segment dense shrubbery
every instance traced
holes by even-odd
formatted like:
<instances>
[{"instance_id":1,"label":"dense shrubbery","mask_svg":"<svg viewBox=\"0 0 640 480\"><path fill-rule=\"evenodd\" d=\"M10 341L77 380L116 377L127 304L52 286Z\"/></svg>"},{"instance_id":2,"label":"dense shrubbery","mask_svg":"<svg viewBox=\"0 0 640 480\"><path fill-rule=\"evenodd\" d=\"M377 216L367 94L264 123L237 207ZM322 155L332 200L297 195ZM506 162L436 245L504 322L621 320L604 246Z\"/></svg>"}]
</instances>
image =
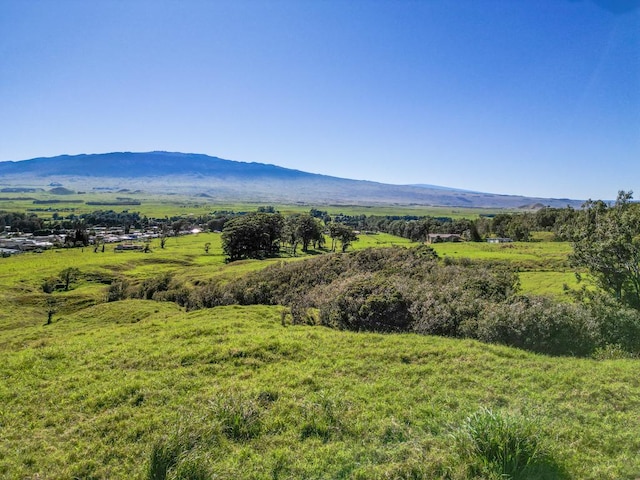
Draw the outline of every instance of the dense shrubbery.
<instances>
[{"instance_id":1,"label":"dense shrubbery","mask_svg":"<svg viewBox=\"0 0 640 480\"><path fill-rule=\"evenodd\" d=\"M584 355L591 353L598 338L596 330L596 320L588 309L579 304L562 303L543 297L520 297L510 302L489 306L479 314L475 331L471 330L467 334L486 342L499 343L538 352L559 355L565 354Z\"/></svg>"},{"instance_id":2,"label":"dense shrubbery","mask_svg":"<svg viewBox=\"0 0 640 480\"><path fill-rule=\"evenodd\" d=\"M282 305L287 307L286 315L294 323L315 323L346 330L389 332L414 332L423 334L471 338L492 343L498 343L552 355L589 355L597 349L617 348L634 353L640 352L640 313L627 309L594 294L576 303L560 302L548 298L518 296L518 275L503 265L473 262L467 259L441 262L430 247L423 246L416 248L386 248L368 249L347 254L327 254L297 262L282 262L224 283L217 279L188 286L174 280L168 275L147 279L137 286L115 281L109 289L108 299L139 298L176 302L190 310L233 304L249 305L253 304Z\"/></svg>"}]
</instances>

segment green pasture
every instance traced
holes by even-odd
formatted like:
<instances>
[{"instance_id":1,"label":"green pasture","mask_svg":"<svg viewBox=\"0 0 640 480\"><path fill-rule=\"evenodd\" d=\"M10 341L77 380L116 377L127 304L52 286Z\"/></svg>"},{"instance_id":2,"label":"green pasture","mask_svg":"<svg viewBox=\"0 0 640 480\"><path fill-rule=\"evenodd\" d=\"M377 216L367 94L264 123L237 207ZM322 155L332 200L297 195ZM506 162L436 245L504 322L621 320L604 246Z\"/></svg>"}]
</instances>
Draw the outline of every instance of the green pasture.
<instances>
[{"instance_id":1,"label":"green pasture","mask_svg":"<svg viewBox=\"0 0 640 480\"><path fill-rule=\"evenodd\" d=\"M273 262L297 260L308 256L298 250L298 256L259 261L249 260L227 264L221 249L221 236L213 232L168 238L165 249L160 249L159 240L151 242L151 253L133 252L116 253L113 245L106 245L104 253L100 249L95 254L93 247L49 250L39 254L29 253L0 260L0 302L6 306L0 313L0 324L10 324L15 315L24 310L33 310L37 321L41 321L47 296L42 292L42 282L68 268L77 268L81 273L70 292L56 292L51 295L63 311L85 303L103 302L107 284L115 279L124 278L135 281L170 272L183 282L195 282L217 276L232 278L250 271L260 269ZM433 244L440 258L466 258L511 264L519 270L523 293L546 294L563 297L563 285L576 286L573 270L568 267L566 259L570 249L569 244L554 242L519 243L499 245L467 242ZM370 247L416 245L406 239L381 233L371 235L361 234L358 241L353 243L350 249L362 249ZM205 253L204 245L210 243L209 254ZM310 255L321 253L311 251Z\"/></svg>"},{"instance_id":2,"label":"green pasture","mask_svg":"<svg viewBox=\"0 0 640 480\"><path fill-rule=\"evenodd\" d=\"M600 361L539 356L512 349L469 341L411 335L359 334L320 327L281 325L280 307L223 307L186 313L173 304L137 300L90 306L59 317L50 325L35 324L18 329L0 330L0 477L10 479L86 479L149 479L152 460L175 444L183 445L177 478L312 479L470 478L469 462L454 440L467 417L482 408L531 420L547 460L537 478L572 479L632 479L640 475L640 387L635 360ZM208 476L185 476L189 468Z\"/></svg>"},{"instance_id":3,"label":"green pasture","mask_svg":"<svg viewBox=\"0 0 640 480\"><path fill-rule=\"evenodd\" d=\"M212 198L182 195L163 195L132 191L112 192L102 192L88 191L82 194L58 195L40 191L33 193L0 193L0 211L31 212L45 219L50 219L52 214L57 211L59 215L67 215L73 213L77 215L97 210L114 210L118 212L125 210L156 218L191 215L198 216L218 211L249 212L269 205L284 214L308 212L313 208L327 212L331 215L339 215L420 216L448 217L456 219L463 218L476 218L481 215L508 211L491 209L405 205L383 206L302 204L286 205L259 203L223 202ZM128 199L139 201L141 205L117 205L118 199ZM113 205L87 205L86 202L94 202L113 203ZM33 199L43 201L54 201L57 203L34 204Z\"/></svg>"},{"instance_id":4,"label":"green pasture","mask_svg":"<svg viewBox=\"0 0 640 480\"><path fill-rule=\"evenodd\" d=\"M477 243L472 242L450 243L439 243L431 245L441 258L462 258L507 264L517 269L519 273L522 293L560 297L565 296L564 285L573 288L578 286L574 269L568 264L568 256L571 251L571 244L564 242L538 241L540 242L517 242L501 244Z\"/></svg>"},{"instance_id":5,"label":"green pasture","mask_svg":"<svg viewBox=\"0 0 640 480\"><path fill-rule=\"evenodd\" d=\"M480 411L528 423L544 458L527 478L572 479L632 479L640 477L640 381L637 375L637 360L603 360L548 357L479 342L404 334L368 334L332 330L317 326L290 325L280 306L232 306L186 312L174 303L134 300L105 303L107 284L120 278L135 283L170 272L176 280L190 285L213 277L234 278L276 262L302 260L321 251L272 259L226 263L219 233L169 237L163 250L155 239L149 252L114 252L114 246L60 249L0 259L0 479L163 479L151 472L167 458L174 458L169 478L266 479L498 479L459 443L469 416ZM464 258L510 265L518 269L523 293L562 295L563 285L575 286L575 275L567 263L570 244L541 241L514 244L446 243L432 245L442 260ZM362 235L349 249L416 244L388 234ZM44 293L42 283L69 268L79 269L70 289Z\"/></svg>"}]
</instances>

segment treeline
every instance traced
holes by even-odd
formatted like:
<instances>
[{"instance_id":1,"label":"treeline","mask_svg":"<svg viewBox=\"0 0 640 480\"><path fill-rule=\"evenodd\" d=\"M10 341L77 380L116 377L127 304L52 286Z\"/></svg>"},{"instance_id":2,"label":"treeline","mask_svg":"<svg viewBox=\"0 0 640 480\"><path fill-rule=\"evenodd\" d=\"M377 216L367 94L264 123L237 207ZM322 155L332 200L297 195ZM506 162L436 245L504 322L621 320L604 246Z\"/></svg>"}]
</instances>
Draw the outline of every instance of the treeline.
<instances>
[{"instance_id":1,"label":"treeline","mask_svg":"<svg viewBox=\"0 0 640 480\"><path fill-rule=\"evenodd\" d=\"M13 231L22 231L31 233L40 230L44 227L44 221L35 214L28 214L13 212L0 211L0 231L4 231L7 226Z\"/></svg>"},{"instance_id":2,"label":"treeline","mask_svg":"<svg viewBox=\"0 0 640 480\"><path fill-rule=\"evenodd\" d=\"M383 232L410 239L414 241L426 241L429 234L458 234L470 241L481 241L490 236L511 238L515 241L530 241L532 231L544 231L553 232L556 240L568 240L566 225L572 224L577 217L577 211L571 207L563 208L544 207L535 212L501 213L494 215L482 215L476 219L455 219L448 217L416 216L369 216L361 215L351 216L339 214L330 219L336 222L349 225L358 230ZM326 212L319 212L319 216L327 218Z\"/></svg>"},{"instance_id":3,"label":"treeline","mask_svg":"<svg viewBox=\"0 0 640 480\"><path fill-rule=\"evenodd\" d=\"M481 241L489 236L507 237L517 241L528 241L532 231L549 231L554 233L557 240L568 240L567 226L574 222L579 212L569 207L562 209L546 207L535 212L507 213L481 216L476 219L455 219L447 217L418 216L347 215L340 213L331 216L328 212L312 208L308 213L300 214L315 219L326 229L330 224L347 226L356 231L387 233L416 241L426 241L429 234L457 234L470 241ZM196 227L211 231L222 231L229 220L257 213L275 215L280 215L273 206L258 207L257 212L215 211L208 214L193 216L177 216L158 218L150 217L126 210L119 212L112 210L97 210L93 212L81 214L70 213L66 215L54 212L50 220L39 219L35 214L26 215L21 213L2 212L1 227L10 226L12 231L31 233L44 229L53 231L62 229L91 228L96 226L121 227L127 231L131 228L147 228L151 226L158 226L170 231L177 231L181 228Z\"/></svg>"},{"instance_id":4,"label":"treeline","mask_svg":"<svg viewBox=\"0 0 640 480\"><path fill-rule=\"evenodd\" d=\"M247 305L260 304L283 306L283 322L314 324L355 331L406 332L474 339L517 347L537 352L556 355L588 355L612 345L624 352L640 353L640 316L637 310L624 307L604 296L592 295L588 301L571 303L555 301L547 298L518 295L518 277L508 266L483 262L439 260L431 247L421 246L414 248L379 248L341 254L326 254L298 262L283 262L230 281L213 280L187 285L166 274L132 286L125 281L116 282L109 287L108 300L112 301L127 298L141 298L175 302L191 310L233 304Z\"/></svg>"}]
</instances>

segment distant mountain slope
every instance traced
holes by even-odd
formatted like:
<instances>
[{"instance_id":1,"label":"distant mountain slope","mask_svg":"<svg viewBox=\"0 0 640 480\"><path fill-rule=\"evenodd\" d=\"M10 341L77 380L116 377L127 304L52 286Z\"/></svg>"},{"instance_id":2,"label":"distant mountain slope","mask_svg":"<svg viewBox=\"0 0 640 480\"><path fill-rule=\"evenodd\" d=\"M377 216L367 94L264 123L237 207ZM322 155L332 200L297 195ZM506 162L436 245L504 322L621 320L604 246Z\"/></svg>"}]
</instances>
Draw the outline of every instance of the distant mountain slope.
<instances>
[{"instance_id":1,"label":"distant mountain slope","mask_svg":"<svg viewBox=\"0 0 640 480\"><path fill-rule=\"evenodd\" d=\"M31 173L38 176L78 176L123 178L127 177L136 178L140 177L200 174L205 176L238 177L251 178L267 176L273 176L281 178L296 178L313 176L313 174L266 164L241 162L222 159L201 154L192 154L161 152L138 153L122 152L122 153L88 154L71 156L67 155L11 162L0 162L0 175Z\"/></svg>"},{"instance_id":2,"label":"distant mountain slope","mask_svg":"<svg viewBox=\"0 0 640 480\"><path fill-rule=\"evenodd\" d=\"M239 201L296 202L325 204L416 205L500 208L517 208L538 204L562 207L568 205L579 206L582 202L568 199L551 199L482 193L428 185L392 185L367 181L352 180L310 173L267 164L232 161L206 155L162 152L134 153L123 152L100 154L68 155L11 162L0 162L0 185L11 187L34 187L56 182L69 188L86 189L103 187L142 189L153 192L195 194L206 195L214 200Z\"/></svg>"}]
</instances>

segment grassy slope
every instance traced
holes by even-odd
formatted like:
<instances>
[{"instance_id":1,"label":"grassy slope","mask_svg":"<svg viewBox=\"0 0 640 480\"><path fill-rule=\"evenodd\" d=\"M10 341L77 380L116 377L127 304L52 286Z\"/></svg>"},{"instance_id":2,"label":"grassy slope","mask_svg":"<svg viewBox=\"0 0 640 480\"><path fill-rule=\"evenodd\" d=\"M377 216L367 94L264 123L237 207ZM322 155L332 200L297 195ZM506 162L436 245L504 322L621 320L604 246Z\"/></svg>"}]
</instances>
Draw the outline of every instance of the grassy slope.
<instances>
[{"instance_id":1,"label":"grassy slope","mask_svg":"<svg viewBox=\"0 0 640 480\"><path fill-rule=\"evenodd\" d=\"M640 473L640 386L636 361L596 361L538 356L507 348L466 341L411 335L358 334L304 326L281 326L279 307L229 307L185 313L172 304L143 301L127 301L94 306L58 319L54 324L0 332L3 361L0 366L0 477L9 478L143 478L152 443L183 425L189 432L210 426L218 432L200 446L202 459L219 478L398 478L402 476L464 478L464 466L459 461L450 435L464 418L483 405L536 418L545 444L567 478L597 479L632 478ZM234 440L219 434L223 419L219 404L256 406L261 428L252 438Z\"/></svg>"},{"instance_id":2,"label":"grassy slope","mask_svg":"<svg viewBox=\"0 0 640 480\"><path fill-rule=\"evenodd\" d=\"M465 478L464 462L457 458L450 435L468 414L484 405L537 418L546 444L569 478L634 478L640 475L640 383L637 377L637 360L604 361L550 358L475 342L405 335L352 334L315 327L281 327L279 307L230 307L186 313L172 304L141 301L101 304L106 287L96 280L115 275L142 278L170 271L187 282L215 275L234 276L270 263L248 261L225 265L218 234L170 238L165 251L155 247L153 253L95 253L89 248L30 254L0 260L0 478L144 478L147 459L154 442L184 423L190 432L210 426L217 433L201 446L201 455L218 478L424 478L443 476ZM526 274L562 275L568 247L562 244L542 243L513 245L445 244L435 246L440 255L514 261ZM220 434L222 404L255 406L263 428L249 440L232 440ZM53 293L57 310L54 323L45 327L46 306L40 283L69 265L80 269L83 275L72 291ZM387 235L364 236L353 247L410 243ZM211 254L204 254L205 242L212 242Z\"/></svg>"}]
</instances>

